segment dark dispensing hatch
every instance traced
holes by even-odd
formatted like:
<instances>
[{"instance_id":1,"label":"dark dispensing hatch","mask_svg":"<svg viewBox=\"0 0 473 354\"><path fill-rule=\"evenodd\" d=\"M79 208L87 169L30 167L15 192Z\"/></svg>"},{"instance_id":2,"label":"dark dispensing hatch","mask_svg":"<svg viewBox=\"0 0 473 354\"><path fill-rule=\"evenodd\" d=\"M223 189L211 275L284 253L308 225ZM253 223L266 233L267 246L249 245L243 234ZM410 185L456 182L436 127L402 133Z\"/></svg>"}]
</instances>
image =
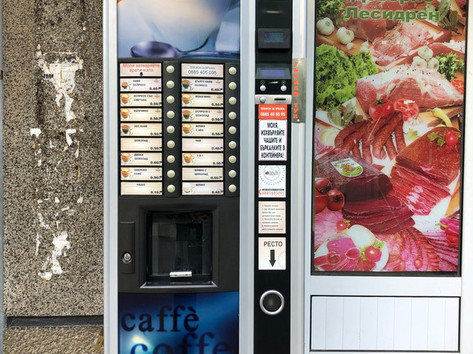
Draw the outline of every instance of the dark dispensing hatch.
<instances>
[{"instance_id":1,"label":"dark dispensing hatch","mask_svg":"<svg viewBox=\"0 0 473 354\"><path fill-rule=\"evenodd\" d=\"M187 285L212 285L212 212L198 212L169 213L163 212L151 212L148 216L148 256L146 286Z\"/></svg>"}]
</instances>

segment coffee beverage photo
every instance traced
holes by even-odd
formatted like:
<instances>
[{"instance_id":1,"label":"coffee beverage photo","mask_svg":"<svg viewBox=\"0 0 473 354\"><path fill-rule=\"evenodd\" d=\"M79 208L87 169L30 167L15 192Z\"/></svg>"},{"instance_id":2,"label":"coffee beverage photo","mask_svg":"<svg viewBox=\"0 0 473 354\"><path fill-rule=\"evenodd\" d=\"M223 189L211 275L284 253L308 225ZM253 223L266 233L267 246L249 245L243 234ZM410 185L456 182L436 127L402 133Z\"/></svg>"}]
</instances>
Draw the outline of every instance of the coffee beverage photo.
<instances>
[{"instance_id":1,"label":"coffee beverage photo","mask_svg":"<svg viewBox=\"0 0 473 354\"><path fill-rule=\"evenodd\" d=\"M185 134L190 134L192 131L192 125L190 124L182 124L182 132Z\"/></svg>"},{"instance_id":2,"label":"coffee beverage photo","mask_svg":"<svg viewBox=\"0 0 473 354\"><path fill-rule=\"evenodd\" d=\"M182 102L185 104L190 104L191 102L191 97L192 99L191 95L187 94L183 94L182 97Z\"/></svg>"}]
</instances>

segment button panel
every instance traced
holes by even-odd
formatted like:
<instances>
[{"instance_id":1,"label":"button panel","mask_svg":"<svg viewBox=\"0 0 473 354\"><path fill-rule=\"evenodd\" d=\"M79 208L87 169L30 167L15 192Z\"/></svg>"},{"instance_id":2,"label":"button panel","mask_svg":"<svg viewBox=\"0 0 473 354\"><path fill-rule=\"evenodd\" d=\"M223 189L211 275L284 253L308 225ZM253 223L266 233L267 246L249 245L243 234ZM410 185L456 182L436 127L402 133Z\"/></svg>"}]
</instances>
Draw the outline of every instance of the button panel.
<instances>
[{"instance_id":1,"label":"button panel","mask_svg":"<svg viewBox=\"0 0 473 354\"><path fill-rule=\"evenodd\" d=\"M239 164L240 92L239 67L234 61L211 62L204 60L187 61L170 59L159 62L145 62L138 60L129 59L120 65L142 66L143 70L127 69L127 73L146 73L146 77L120 77L120 116L121 154L124 160L119 172L123 182L131 182L133 175L140 183L128 184L123 195L178 197L184 196L189 197L204 195L233 197L239 195ZM139 151L141 156L134 157L135 150ZM151 64L154 70L147 70ZM133 167L124 166L131 163ZM141 91L132 88L140 87ZM185 184L186 192L182 192Z\"/></svg>"}]
</instances>

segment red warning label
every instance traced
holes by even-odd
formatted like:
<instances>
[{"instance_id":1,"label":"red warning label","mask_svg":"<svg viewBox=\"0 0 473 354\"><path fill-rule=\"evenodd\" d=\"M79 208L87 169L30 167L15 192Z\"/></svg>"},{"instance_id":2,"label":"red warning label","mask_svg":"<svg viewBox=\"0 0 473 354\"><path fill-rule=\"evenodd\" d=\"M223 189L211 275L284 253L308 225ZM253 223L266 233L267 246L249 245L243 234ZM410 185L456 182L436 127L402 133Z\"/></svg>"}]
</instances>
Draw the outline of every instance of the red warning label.
<instances>
[{"instance_id":1,"label":"red warning label","mask_svg":"<svg viewBox=\"0 0 473 354\"><path fill-rule=\"evenodd\" d=\"M288 116L287 112L288 110L288 106L286 105L261 105L261 103L258 107L258 118L261 119L283 120L286 120Z\"/></svg>"}]
</instances>

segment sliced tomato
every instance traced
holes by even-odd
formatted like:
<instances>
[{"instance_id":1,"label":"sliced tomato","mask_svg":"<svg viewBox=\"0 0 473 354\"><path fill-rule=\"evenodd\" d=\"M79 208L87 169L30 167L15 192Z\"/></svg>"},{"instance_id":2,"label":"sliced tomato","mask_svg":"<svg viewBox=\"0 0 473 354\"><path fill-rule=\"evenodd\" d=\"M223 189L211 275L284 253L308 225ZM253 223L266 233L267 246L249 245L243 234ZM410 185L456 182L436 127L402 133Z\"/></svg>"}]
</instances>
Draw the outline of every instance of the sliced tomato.
<instances>
[{"instance_id":1,"label":"sliced tomato","mask_svg":"<svg viewBox=\"0 0 473 354\"><path fill-rule=\"evenodd\" d=\"M398 99L394 104L394 109L402 113L404 121L406 121L412 118L416 118L419 114L419 108L415 101L408 99Z\"/></svg>"},{"instance_id":2,"label":"sliced tomato","mask_svg":"<svg viewBox=\"0 0 473 354\"><path fill-rule=\"evenodd\" d=\"M464 94L464 81L459 79L452 79L451 83L455 88L456 90L462 94Z\"/></svg>"},{"instance_id":3,"label":"sliced tomato","mask_svg":"<svg viewBox=\"0 0 473 354\"><path fill-rule=\"evenodd\" d=\"M379 99L381 100L377 100L371 104L370 104L369 108L369 112L368 112L371 118L375 121L392 113L394 110L393 102L388 99Z\"/></svg>"}]
</instances>

